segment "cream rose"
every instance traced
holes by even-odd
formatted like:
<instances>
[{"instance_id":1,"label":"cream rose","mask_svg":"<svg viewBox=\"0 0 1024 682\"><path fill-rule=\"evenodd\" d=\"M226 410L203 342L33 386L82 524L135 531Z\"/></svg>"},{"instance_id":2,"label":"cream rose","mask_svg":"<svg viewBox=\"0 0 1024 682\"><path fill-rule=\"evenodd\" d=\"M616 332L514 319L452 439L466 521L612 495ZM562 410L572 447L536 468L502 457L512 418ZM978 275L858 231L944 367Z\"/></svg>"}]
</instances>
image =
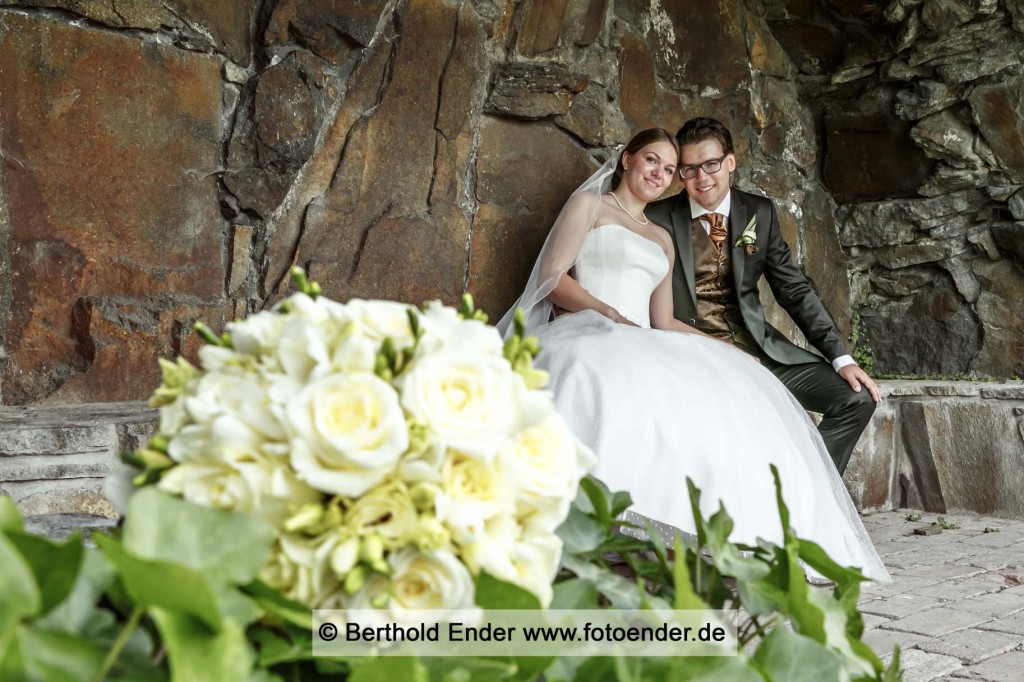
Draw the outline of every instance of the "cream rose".
<instances>
[{"instance_id":1,"label":"cream rose","mask_svg":"<svg viewBox=\"0 0 1024 682\"><path fill-rule=\"evenodd\" d=\"M379 345L386 338L391 338L396 348L400 349L411 345L414 341L409 318L409 310L416 311L413 306L392 301L352 299L345 306L346 319L354 323L356 335L363 336Z\"/></svg>"},{"instance_id":2,"label":"cream rose","mask_svg":"<svg viewBox=\"0 0 1024 682\"><path fill-rule=\"evenodd\" d=\"M419 359L399 381L402 394L402 404L414 419L424 424L443 447L454 448L472 456L487 459L493 457L516 423L515 377L507 361L499 355L490 355L466 350L443 349Z\"/></svg>"},{"instance_id":3,"label":"cream rose","mask_svg":"<svg viewBox=\"0 0 1024 682\"><path fill-rule=\"evenodd\" d=\"M504 343L496 329L480 321L461 318L456 310L442 305L440 301L426 302L421 318L421 325L425 332L424 342L433 349L442 346L458 346L501 357Z\"/></svg>"},{"instance_id":4,"label":"cream rose","mask_svg":"<svg viewBox=\"0 0 1024 682\"><path fill-rule=\"evenodd\" d=\"M413 538L417 530L417 512L408 489L402 482L394 481L376 487L354 501L353 505L346 511L344 520L347 528L355 535L360 536L374 533L379 535L388 549L399 548L409 543Z\"/></svg>"},{"instance_id":5,"label":"cream rose","mask_svg":"<svg viewBox=\"0 0 1024 682\"><path fill-rule=\"evenodd\" d=\"M384 613L378 612L386 620L399 623L421 623L425 617L424 611L437 611L473 609L475 587L473 577L463 563L451 552L443 549L425 552L410 548L393 553L388 560L391 571L390 579L378 574L371 577L353 597L349 607L354 610L369 609L382 609ZM353 615L350 620L359 620Z\"/></svg>"},{"instance_id":6,"label":"cream rose","mask_svg":"<svg viewBox=\"0 0 1024 682\"><path fill-rule=\"evenodd\" d=\"M499 515L513 513L515 506L516 481L497 461L489 463L453 450L447 456L443 465L440 485L441 491L435 499L437 517L449 528L457 542L471 542L480 536L487 520Z\"/></svg>"},{"instance_id":7,"label":"cream rose","mask_svg":"<svg viewBox=\"0 0 1024 682\"><path fill-rule=\"evenodd\" d=\"M569 506L576 495L580 479L594 466L595 459L591 451L576 439L560 415L552 412L547 419L516 434L501 451L500 460L518 482L516 505L520 521L547 532L554 532L566 517Z\"/></svg>"},{"instance_id":8,"label":"cream rose","mask_svg":"<svg viewBox=\"0 0 1024 682\"><path fill-rule=\"evenodd\" d=\"M525 533L523 528L510 516L506 515L490 520L476 542L462 547L461 556L474 574L483 570L499 579L519 586L535 595L545 608L549 605L553 596L552 583L557 573L562 547L562 541L552 533Z\"/></svg>"},{"instance_id":9,"label":"cream rose","mask_svg":"<svg viewBox=\"0 0 1024 682\"><path fill-rule=\"evenodd\" d=\"M342 585L330 566L330 556L340 541L337 532L328 532L312 538L298 534L282 534L273 547L269 559L259 573L259 578L272 587L279 589L288 598L306 605L313 609L337 606L337 594L343 591Z\"/></svg>"},{"instance_id":10,"label":"cream rose","mask_svg":"<svg viewBox=\"0 0 1024 682\"><path fill-rule=\"evenodd\" d=\"M408 434L405 419L394 388L374 375L364 374L349 375L335 374L309 384L285 407L284 414L291 433L291 461L300 478L323 492L353 497L361 495L380 482L393 470L401 455L408 447Z\"/></svg>"}]
</instances>

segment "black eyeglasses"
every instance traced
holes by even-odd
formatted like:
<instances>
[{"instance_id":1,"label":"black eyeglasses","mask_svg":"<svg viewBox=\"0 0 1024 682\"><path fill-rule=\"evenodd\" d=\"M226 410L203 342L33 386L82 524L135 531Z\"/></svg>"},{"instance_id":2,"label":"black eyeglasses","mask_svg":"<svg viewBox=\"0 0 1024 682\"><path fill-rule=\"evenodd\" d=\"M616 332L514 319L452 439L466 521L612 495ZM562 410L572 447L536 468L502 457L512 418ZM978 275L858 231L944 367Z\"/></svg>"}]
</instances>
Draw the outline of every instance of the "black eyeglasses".
<instances>
[{"instance_id":1,"label":"black eyeglasses","mask_svg":"<svg viewBox=\"0 0 1024 682\"><path fill-rule=\"evenodd\" d=\"M687 179L691 179L697 177L699 169L703 169L705 173L709 175L718 172L721 168L723 161L729 155L725 153L722 157L708 160L700 164L692 165L684 165L679 168L679 173L682 178Z\"/></svg>"}]
</instances>

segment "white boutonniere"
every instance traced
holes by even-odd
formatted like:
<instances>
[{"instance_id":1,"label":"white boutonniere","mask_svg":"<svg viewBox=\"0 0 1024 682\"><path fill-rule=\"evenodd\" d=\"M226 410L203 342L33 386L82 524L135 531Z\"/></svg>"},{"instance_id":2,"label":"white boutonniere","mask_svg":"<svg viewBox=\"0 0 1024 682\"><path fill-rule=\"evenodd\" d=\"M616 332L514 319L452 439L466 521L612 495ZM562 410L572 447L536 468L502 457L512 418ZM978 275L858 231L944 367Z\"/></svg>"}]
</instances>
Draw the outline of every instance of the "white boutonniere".
<instances>
[{"instance_id":1,"label":"white boutonniere","mask_svg":"<svg viewBox=\"0 0 1024 682\"><path fill-rule=\"evenodd\" d=\"M745 246L745 251L747 255L752 255L760 251L756 245L757 232L756 229L756 215L750 219L750 220L734 244L733 247Z\"/></svg>"}]
</instances>

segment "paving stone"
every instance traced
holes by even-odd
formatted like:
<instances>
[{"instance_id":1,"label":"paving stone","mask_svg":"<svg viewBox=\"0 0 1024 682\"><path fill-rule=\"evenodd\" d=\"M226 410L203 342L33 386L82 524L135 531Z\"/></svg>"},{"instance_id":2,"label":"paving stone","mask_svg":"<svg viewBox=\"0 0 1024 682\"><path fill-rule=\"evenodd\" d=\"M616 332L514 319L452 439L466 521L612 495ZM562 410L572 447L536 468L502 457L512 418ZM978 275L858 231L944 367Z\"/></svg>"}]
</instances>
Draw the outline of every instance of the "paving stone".
<instances>
[{"instance_id":1,"label":"paving stone","mask_svg":"<svg viewBox=\"0 0 1024 682\"><path fill-rule=\"evenodd\" d=\"M865 630L871 630L891 621L892 619L882 616L862 612L862 618Z\"/></svg>"},{"instance_id":2,"label":"paving stone","mask_svg":"<svg viewBox=\"0 0 1024 682\"><path fill-rule=\"evenodd\" d=\"M893 574L893 582L885 584L871 583L862 587L861 602L869 601L879 598L885 598L904 593L923 587L936 584L940 580L935 578L919 577L909 574Z\"/></svg>"},{"instance_id":3,"label":"paving stone","mask_svg":"<svg viewBox=\"0 0 1024 682\"><path fill-rule=\"evenodd\" d=\"M906 594L900 594L887 598L879 599L860 604L860 610L864 613L868 613L889 618L901 618L943 606L943 600L934 597Z\"/></svg>"},{"instance_id":4,"label":"paving stone","mask_svg":"<svg viewBox=\"0 0 1024 682\"><path fill-rule=\"evenodd\" d=\"M879 656L890 655L897 644L903 653L911 647L930 638L916 634L875 628L864 631L861 639L866 644Z\"/></svg>"},{"instance_id":5,"label":"paving stone","mask_svg":"<svg viewBox=\"0 0 1024 682\"><path fill-rule=\"evenodd\" d=\"M914 633L932 637L938 637L953 632L981 625L987 621L992 620L988 616L958 609L952 606L945 606L906 616L883 626L884 629L888 629Z\"/></svg>"},{"instance_id":6,"label":"paving stone","mask_svg":"<svg viewBox=\"0 0 1024 682\"><path fill-rule=\"evenodd\" d=\"M940 676L949 674L962 669L962 663L955 657L925 652L917 649L909 649L901 652L901 664L904 670L903 682L929 682Z\"/></svg>"},{"instance_id":7,"label":"paving stone","mask_svg":"<svg viewBox=\"0 0 1024 682\"><path fill-rule=\"evenodd\" d=\"M914 567L913 569L899 569L893 576L894 580L899 580L896 574L921 579L932 579L936 582L949 579L964 578L984 573L985 569L975 566L959 563L951 563L939 565Z\"/></svg>"},{"instance_id":8,"label":"paving stone","mask_svg":"<svg viewBox=\"0 0 1024 682\"><path fill-rule=\"evenodd\" d=\"M957 680L968 679L983 680L987 682L1019 682L1022 677L1022 670L1024 670L1024 652L1012 651L994 657L965 669L957 673Z\"/></svg>"},{"instance_id":9,"label":"paving stone","mask_svg":"<svg viewBox=\"0 0 1024 682\"><path fill-rule=\"evenodd\" d=\"M941 545L924 547L915 547L910 550L885 557L885 565L906 569L911 568L943 565L949 562L955 562L975 564L973 557L981 552L986 552L984 548L959 546L954 543L946 543ZM988 568L978 562L978 566Z\"/></svg>"},{"instance_id":10,"label":"paving stone","mask_svg":"<svg viewBox=\"0 0 1024 682\"><path fill-rule=\"evenodd\" d=\"M1019 566L1024 565L1024 543L1020 542L1001 548L989 550L983 550L967 559L960 561L988 570L997 570L1007 566Z\"/></svg>"},{"instance_id":11,"label":"paving stone","mask_svg":"<svg viewBox=\"0 0 1024 682\"><path fill-rule=\"evenodd\" d=\"M1024 595L1018 594L1009 594L1007 589L999 592L991 593L955 602L954 606L961 609L987 615L993 618L1001 618L1020 611L1024 610Z\"/></svg>"},{"instance_id":12,"label":"paving stone","mask_svg":"<svg viewBox=\"0 0 1024 682\"><path fill-rule=\"evenodd\" d=\"M966 546L995 549L1007 547L1015 544L1024 541L1024 530L1012 529L1003 529L998 532L982 533L975 535L963 540L962 543Z\"/></svg>"},{"instance_id":13,"label":"paving stone","mask_svg":"<svg viewBox=\"0 0 1024 682\"><path fill-rule=\"evenodd\" d=\"M1014 634L1024 635L1024 612L1019 612L1008 616L988 621L980 626L981 629Z\"/></svg>"},{"instance_id":14,"label":"paving stone","mask_svg":"<svg viewBox=\"0 0 1024 682\"><path fill-rule=\"evenodd\" d=\"M933 653L957 657L965 664L972 665L1001 654L1011 651L1024 642L1024 635L1016 635L1008 633L970 629L965 631L957 632L923 642L918 645L921 650Z\"/></svg>"},{"instance_id":15,"label":"paving stone","mask_svg":"<svg viewBox=\"0 0 1024 682\"><path fill-rule=\"evenodd\" d=\"M945 601L955 601L999 591L1005 587L1005 580L999 574L984 574L961 580L944 581L933 585L912 590L912 594L936 598Z\"/></svg>"}]
</instances>

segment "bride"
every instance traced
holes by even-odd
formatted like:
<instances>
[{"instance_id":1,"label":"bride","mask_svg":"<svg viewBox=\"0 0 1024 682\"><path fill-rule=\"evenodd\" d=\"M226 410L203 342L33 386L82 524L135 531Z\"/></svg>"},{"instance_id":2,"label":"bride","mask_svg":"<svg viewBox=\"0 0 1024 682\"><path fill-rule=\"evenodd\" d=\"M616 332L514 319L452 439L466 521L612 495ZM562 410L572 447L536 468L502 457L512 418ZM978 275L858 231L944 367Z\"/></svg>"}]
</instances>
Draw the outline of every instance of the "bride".
<instances>
[{"instance_id":1,"label":"bride","mask_svg":"<svg viewBox=\"0 0 1024 682\"><path fill-rule=\"evenodd\" d=\"M643 525L645 517L670 544L677 530L693 535L695 527L685 482L689 476L702 491L701 513L710 516L722 502L736 523L729 540L754 545L758 536L780 544L782 535L769 463L778 467L791 524L799 536L818 543L840 564L860 567L867 577L884 581L890 579L815 428L790 392L754 358L673 318L671 276L674 252L669 234L646 219L644 207L667 189L677 166L679 150L671 133L659 128L642 131L572 194L551 230L521 298L497 326L508 335L516 307L524 310L527 333L538 336L542 349L536 364L549 372L557 408L580 439L593 449L599 459L594 474L614 489L627 489L635 502L625 519Z\"/></svg>"}]
</instances>

